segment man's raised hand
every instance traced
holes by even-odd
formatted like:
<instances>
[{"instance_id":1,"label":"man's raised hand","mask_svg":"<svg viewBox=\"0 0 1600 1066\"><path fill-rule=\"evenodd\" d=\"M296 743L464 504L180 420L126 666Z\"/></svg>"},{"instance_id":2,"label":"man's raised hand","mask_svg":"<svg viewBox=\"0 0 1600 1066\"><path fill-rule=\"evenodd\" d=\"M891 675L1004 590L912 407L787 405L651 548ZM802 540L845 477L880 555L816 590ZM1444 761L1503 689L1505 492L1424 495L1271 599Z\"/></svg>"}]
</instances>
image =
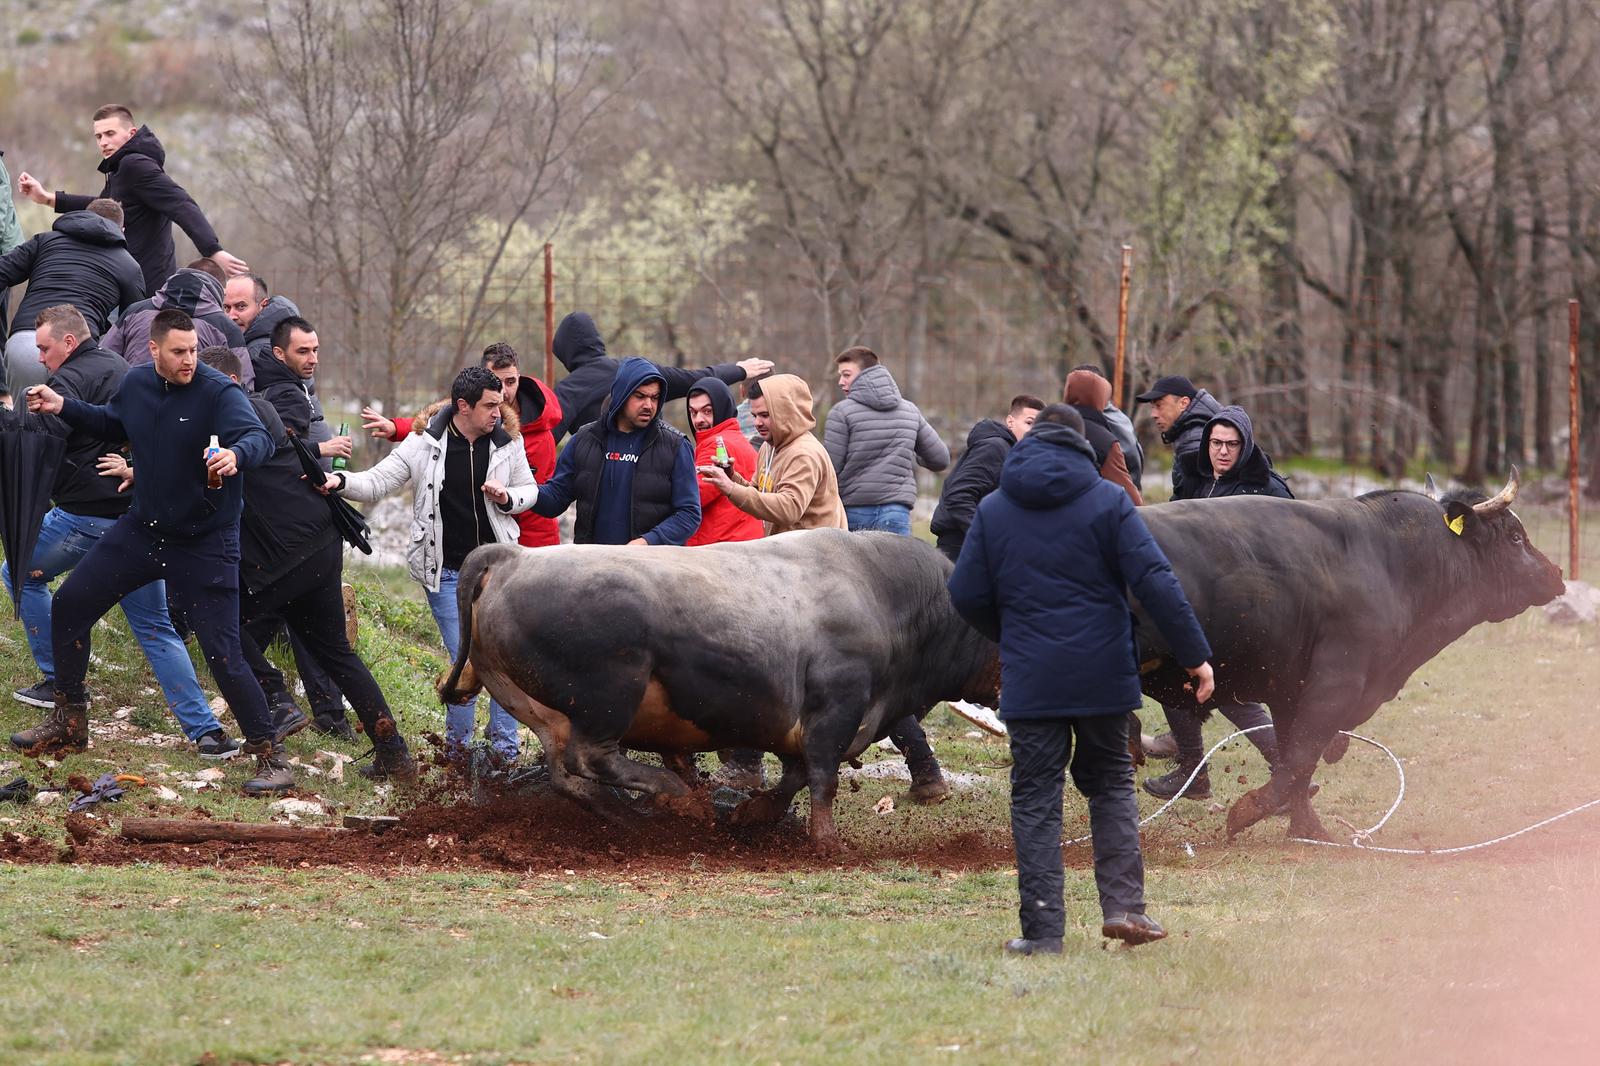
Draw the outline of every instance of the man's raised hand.
<instances>
[{"instance_id":1,"label":"man's raised hand","mask_svg":"<svg viewBox=\"0 0 1600 1066\"><path fill-rule=\"evenodd\" d=\"M53 206L56 198L54 193L46 190L32 175L25 171L19 174L18 185L21 194L36 203L47 206Z\"/></svg>"},{"instance_id":2,"label":"man's raised hand","mask_svg":"<svg viewBox=\"0 0 1600 1066\"><path fill-rule=\"evenodd\" d=\"M370 436L377 439L392 440L396 432L396 427L394 421L385 417L373 408L369 406L363 408L361 412L363 428L369 430Z\"/></svg>"},{"instance_id":3,"label":"man's raised hand","mask_svg":"<svg viewBox=\"0 0 1600 1066\"><path fill-rule=\"evenodd\" d=\"M772 361L761 358L750 358L740 361L736 364L745 371L746 380L754 380L771 373L775 365Z\"/></svg>"},{"instance_id":4,"label":"man's raised hand","mask_svg":"<svg viewBox=\"0 0 1600 1066\"><path fill-rule=\"evenodd\" d=\"M249 269L247 262L223 250L218 250L211 257L223 270L229 277L233 277L248 273Z\"/></svg>"}]
</instances>

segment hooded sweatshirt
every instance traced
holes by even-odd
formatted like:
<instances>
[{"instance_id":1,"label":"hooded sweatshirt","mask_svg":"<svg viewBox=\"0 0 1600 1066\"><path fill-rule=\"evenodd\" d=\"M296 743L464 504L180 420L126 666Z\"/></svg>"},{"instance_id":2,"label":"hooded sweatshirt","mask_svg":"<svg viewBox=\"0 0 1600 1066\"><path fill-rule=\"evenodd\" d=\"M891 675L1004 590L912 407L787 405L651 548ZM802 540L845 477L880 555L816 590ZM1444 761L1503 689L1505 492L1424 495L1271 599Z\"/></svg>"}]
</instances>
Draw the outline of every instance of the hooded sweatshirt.
<instances>
[{"instance_id":1,"label":"hooded sweatshirt","mask_svg":"<svg viewBox=\"0 0 1600 1066\"><path fill-rule=\"evenodd\" d=\"M186 312L194 319L200 350L213 346L229 347L240 359L242 365L241 382L247 391L255 391L255 371L250 363L242 334L221 309L222 286L211 276L201 271L185 268L174 273L150 300L132 308L104 338L103 347L122 355L132 367L151 362L149 350L150 328L159 311L170 306Z\"/></svg>"},{"instance_id":2,"label":"hooded sweatshirt","mask_svg":"<svg viewBox=\"0 0 1600 1066\"><path fill-rule=\"evenodd\" d=\"M557 444L567 435L600 418L620 365L619 360L607 354L603 340L590 315L574 311L563 318L553 337L552 351L569 373L555 387L562 411L562 419L552 432ZM664 382L662 405L684 397L695 382L711 375L729 385L744 380L745 371L736 364L730 362L693 370L668 366L655 367Z\"/></svg>"},{"instance_id":3,"label":"hooded sweatshirt","mask_svg":"<svg viewBox=\"0 0 1600 1066\"><path fill-rule=\"evenodd\" d=\"M561 454L553 477L541 488L533 510L549 519L559 516L575 500L579 506L574 538L576 543L623 544L640 536L649 544L684 544L700 524L700 496L694 466L694 451L686 436L661 418L662 405L647 428L623 433L616 428L615 419L634 390L652 380L665 382L663 373L646 359L630 358L619 363L601 418L582 427Z\"/></svg>"},{"instance_id":4,"label":"hooded sweatshirt","mask_svg":"<svg viewBox=\"0 0 1600 1066\"><path fill-rule=\"evenodd\" d=\"M143 297L143 280L137 264L128 252L123 232L111 221L89 211L76 211L58 218L50 232L38 234L0 258L0 288L28 283L16 315L13 331L32 330L38 313L51 306L70 303L83 313L95 338L105 335L112 311L125 310Z\"/></svg>"},{"instance_id":5,"label":"hooded sweatshirt","mask_svg":"<svg viewBox=\"0 0 1600 1066\"><path fill-rule=\"evenodd\" d=\"M1124 491L1101 478L1088 442L1068 426L1040 422L1011 451L1002 470L1000 489L982 501L948 585L953 605L979 632L999 643L1002 668L1000 717L1005 720L1126 713L1140 706L1141 696L1129 589L1153 617L1181 665L1192 668L1211 658L1209 645L1168 562Z\"/></svg>"},{"instance_id":6,"label":"hooded sweatshirt","mask_svg":"<svg viewBox=\"0 0 1600 1066\"><path fill-rule=\"evenodd\" d=\"M97 166L106 177L100 197L117 200L124 207L127 248L142 269L144 294L153 296L177 268L171 228L173 221L182 227L202 256L210 256L223 248L214 231L194 199L164 172L165 150L155 135L145 126L139 126L123 146ZM85 210L93 197L57 191L54 209L59 213Z\"/></svg>"},{"instance_id":7,"label":"hooded sweatshirt","mask_svg":"<svg viewBox=\"0 0 1600 1066\"><path fill-rule=\"evenodd\" d=\"M1182 480L1194 471L1202 433L1207 422L1221 411L1221 405L1205 389L1199 389L1189 405L1168 430L1161 434L1162 440L1173 448L1173 462L1171 476L1174 498L1179 498Z\"/></svg>"},{"instance_id":8,"label":"hooded sweatshirt","mask_svg":"<svg viewBox=\"0 0 1600 1066\"><path fill-rule=\"evenodd\" d=\"M1195 466L1195 476L1185 478L1181 495L1175 494L1173 499L1205 499L1241 495L1264 495L1289 499L1294 498L1285 481L1272 467L1270 456L1255 444L1251 419L1242 407L1231 405L1222 408L1204 427ZM1232 467L1219 476L1215 470L1210 457L1210 441L1214 427L1225 423L1237 430L1243 442L1240 453Z\"/></svg>"},{"instance_id":9,"label":"hooded sweatshirt","mask_svg":"<svg viewBox=\"0 0 1600 1066\"><path fill-rule=\"evenodd\" d=\"M708 430L696 433L696 467L714 465L718 438L722 440L734 471L747 481L755 476L757 452L742 435L736 407L731 392L724 383L712 376L698 382L690 389L689 397L702 392L711 400L714 423ZM763 535L762 523L756 517L741 510L712 483L702 480L700 484L701 525L687 542L688 546L758 539Z\"/></svg>"},{"instance_id":10,"label":"hooded sweatshirt","mask_svg":"<svg viewBox=\"0 0 1600 1066\"><path fill-rule=\"evenodd\" d=\"M1002 466L1016 439L1003 420L985 419L975 424L968 434L966 450L945 480L931 523L931 531L941 552L953 560L958 557L980 501L998 487Z\"/></svg>"},{"instance_id":11,"label":"hooded sweatshirt","mask_svg":"<svg viewBox=\"0 0 1600 1066\"><path fill-rule=\"evenodd\" d=\"M1110 399L1111 385L1106 379L1090 371L1074 371L1069 375L1064 395L1065 402L1078 411L1085 424L1085 436L1094 451L1102 477L1123 487L1136 507L1143 504L1142 496L1126 464L1125 454L1118 437L1104 411Z\"/></svg>"},{"instance_id":12,"label":"hooded sweatshirt","mask_svg":"<svg viewBox=\"0 0 1600 1066\"><path fill-rule=\"evenodd\" d=\"M762 396L768 404L770 437L758 452L755 479L746 485L736 481L726 494L740 509L764 521L766 536L799 529L824 528L848 529L833 463L823 445L813 435L812 397L806 381L794 375L776 375L761 381Z\"/></svg>"},{"instance_id":13,"label":"hooded sweatshirt","mask_svg":"<svg viewBox=\"0 0 1600 1066\"><path fill-rule=\"evenodd\" d=\"M917 497L915 464L937 472L949 466L950 451L913 403L903 398L887 368L879 364L863 371L853 380L846 398L829 411L825 429L826 449L836 469L842 501L845 506L914 505Z\"/></svg>"}]
</instances>

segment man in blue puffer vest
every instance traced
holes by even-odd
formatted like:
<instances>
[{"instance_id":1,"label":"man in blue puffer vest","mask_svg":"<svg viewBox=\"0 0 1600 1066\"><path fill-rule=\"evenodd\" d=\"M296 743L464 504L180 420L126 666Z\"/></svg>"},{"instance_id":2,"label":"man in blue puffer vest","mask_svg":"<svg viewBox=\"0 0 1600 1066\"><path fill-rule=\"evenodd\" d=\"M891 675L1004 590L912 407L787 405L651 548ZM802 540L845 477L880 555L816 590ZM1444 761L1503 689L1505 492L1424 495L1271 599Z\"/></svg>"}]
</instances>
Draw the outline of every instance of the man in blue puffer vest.
<instances>
[{"instance_id":1,"label":"man in blue puffer vest","mask_svg":"<svg viewBox=\"0 0 1600 1066\"><path fill-rule=\"evenodd\" d=\"M1156 620L1179 662L1195 677L1198 699L1209 699L1213 685L1209 645L1168 562L1122 488L1102 479L1079 414L1064 404L1048 406L1004 462L999 489L981 502L948 585L954 607L977 629L1000 645L1002 676L1000 716L1007 724L1013 760L1011 814L1018 873L1022 935L1005 946L1013 954L1061 953L1065 921L1061 848L1063 773L1069 763L1074 784L1088 800L1104 936L1136 945L1165 937L1164 929L1144 914L1143 875L1127 728L1128 713L1142 702L1129 589Z\"/></svg>"}]
</instances>

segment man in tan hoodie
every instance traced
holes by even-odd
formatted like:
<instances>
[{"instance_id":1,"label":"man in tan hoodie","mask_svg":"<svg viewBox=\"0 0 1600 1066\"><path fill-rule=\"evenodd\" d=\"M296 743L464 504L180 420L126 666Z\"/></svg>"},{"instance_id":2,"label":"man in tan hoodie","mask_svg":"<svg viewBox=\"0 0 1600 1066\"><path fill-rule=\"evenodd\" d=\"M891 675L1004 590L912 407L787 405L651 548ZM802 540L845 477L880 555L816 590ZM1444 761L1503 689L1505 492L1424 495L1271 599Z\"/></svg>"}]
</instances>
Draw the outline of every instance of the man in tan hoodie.
<instances>
[{"instance_id":1,"label":"man in tan hoodie","mask_svg":"<svg viewBox=\"0 0 1600 1066\"><path fill-rule=\"evenodd\" d=\"M716 466L700 467L700 474L742 510L764 521L765 536L801 529L847 527L834 467L822 443L812 433L816 423L812 410L812 397L806 381L794 375L778 375L747 385L751 412L764 443L759 451L753 484L734 472L731 477Z\"/></svg>"}]
</instances>

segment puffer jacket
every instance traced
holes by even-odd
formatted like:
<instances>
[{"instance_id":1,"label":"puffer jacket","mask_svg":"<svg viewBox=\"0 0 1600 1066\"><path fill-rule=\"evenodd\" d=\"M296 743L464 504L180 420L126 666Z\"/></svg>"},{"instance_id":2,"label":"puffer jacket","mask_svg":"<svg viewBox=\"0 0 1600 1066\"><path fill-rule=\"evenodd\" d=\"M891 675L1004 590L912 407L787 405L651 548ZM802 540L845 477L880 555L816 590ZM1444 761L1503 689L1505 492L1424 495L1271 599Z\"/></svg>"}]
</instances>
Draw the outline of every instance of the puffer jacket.
<instances>
[{"instance_id":1,"label":"puffer jacket","mask_svg":"<svg viewBox=\"0 0 1600 1066\"><path fill-rule=\"evenodd\" d=\"M825 447L837 473L843 506L915 505L917 494L914 466L918 464L938 473L950 465L950 451L913 403L903 398L887 368L880 365L863 370L851 384L849 394L827 414L824 437Z\"/></svg>"},{"instance_id":2,"label":"puffer jacket","mask_svg":"<svg viewBox=\"0 0 1600 1066\"><path fill-rule=\"evenodd\" d=\"M138 265L128 252L122 230L109 220L89 211L62 214L48 233L40 233L0 258L0 291L9 286L27 284L15 318L16 330L32 330L38 313L51 306L65 303L77 307L84 315L95 338L105 335L112 311L127 310L143 297L143 278Z\"/></svg>"},{"instance_id":3,"label":"puffer jacket","mask_svg":"<svg viewBox=\"0 0 1600 1066\"><path fill-rule=\"evenodd\" d=\"M407 557L409 574L429 591L439 591L444 542L439 495L445 477L446 431L454 410L441 404L428 421L423 432L413 434L369 471L342 473L339 492L350 500L371 503L410 484L413 489L413 519ZM516 543L521 532L515 515L531 507L538 494L520 437L512 434L501 424L491 435L491 451L485 479L501 482L511 497L507 507L492 506L487 509L496 543Z\"/></svg>"}]
</instances>

